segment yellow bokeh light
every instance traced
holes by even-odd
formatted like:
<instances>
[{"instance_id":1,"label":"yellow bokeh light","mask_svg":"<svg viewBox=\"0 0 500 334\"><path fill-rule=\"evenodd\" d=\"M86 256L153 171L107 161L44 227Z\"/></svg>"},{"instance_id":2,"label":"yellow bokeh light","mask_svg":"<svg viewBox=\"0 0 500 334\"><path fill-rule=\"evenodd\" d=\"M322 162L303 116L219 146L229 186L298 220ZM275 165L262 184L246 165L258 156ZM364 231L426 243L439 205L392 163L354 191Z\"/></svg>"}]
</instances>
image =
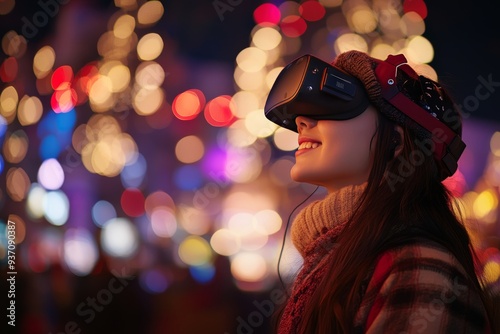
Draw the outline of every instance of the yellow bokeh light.
<instances>
[{"instance_id":1,"label":"yellow bokeh light","mask_svg":"<svg viewBox=\"0 0 500 334\"><path fill-rule=\"evenodd\" d=\"M26 205L27 212L30 217L34 219L38 219L44 216L44 209L43 205L45 196L47 192L45 189L36 183L33 183L30 187L27 198Z\"/></svg>"},{"instance_id":2,"label":"yellow bokeh light","mask_svg":"<svg viewBox=\"0 0 500 334\"><path fill-rule=\"evenodd\" d=\"M31 185L30 180L26 172L21 168L11 168L7 171L6 178L6 188L8 196L14 201L19 202L25 199Z\"/></svg>"},{"instance_id":3,"label":"yellow bokeh light","mask_svg":"<svg viewBox=\"0 0 500 334\"><path fill-rule=\"evenodd\" d=\"M160 20L164 13L164 7L160 1L146 1L139 9L137 15L137 20L139 24L144 26L154 24Z\"/></svg>"},{"instance_id":4,"label":"yellow bokeh light","mask_svg":"<svg viewBox=\"0 0 500 334\"><path fill-rule=\"evenodd\" d=\"M152 90L161 86L165 78L165 72L162 66L156 62L150 61L152 62L144 62L140 64L137 68L135 76L135 80L136 84L137 84L143 88Z\"/></svg>"},{"instance_id":5,"label":"yellow bokeh light","mask_svg":"<svg viewBox=\"0 0 500 334\"><path fill-rule=\"evenodd\" d=\"M35 96L32 97L24 96L19 103L17 116L20 124L24 126L33 124L37 123L40 119L42 115L43 111L43 106L39 98Z\"/></svg>"},{"instance_id":6,"label":"yellow bokeh light","mask_svg":"<svg viewBox=\"0 0 500 334\"><path fill-rule=\"evenodd\" d=\"M113 99L112 92L113 88L111 79L108 76L100 75L93 83L90 89L89 94L89 100L91 107L94 112L104 112L109 110L113 105Z\"/></svg>"},{"instance_id":7,"label":"yellow bokeh light","mask_svg":"<svg viewBox=\"0 0 500 334\"><path fill-rule=\"evenodd\" d=\"M112 92L121 92L125 90L128 86L130 82L130 71L128 67L122 64L117 64L108 71L107 75L111 82L111 88Z\"/></svg>"},{"instance_id":8,"label":"yellow bokeh light","mask_svg":"<svg viewBox=\"0 0 500 334\"><path fill-rule=\"evenodd\" d=\"M36 77L40 79L44 77L50 73L54 65L55 61L55 52L53 48L49 46L44 46L38 50L34 57L33 62L33 70Z\"/></svg>"},{"instance_id":9,"label":"yellow bokeh light","mask_svg":"<svg viewBox=\"0 0 500 334\"><path fill-rule=\"evenodd\" d=\"M27 42L25 37L12 30L4 35L2 39L2 48L5 54L16 58L20 58L26 53L27 47Z\"/></svg>"},{"instance_id":10,"label":"yellow bokeh light","mask_svg":"<svg viewBox=\"0 0 500 334\"><path fill-rule=\"evenodd\" d=\"M179 161L188 164L193 163L199 161L203 157L205 149L202 141L199 137L192 135L183 138L178 141L175 147L175 155Z\"/></svg>"},{"instance_id":11,"label":"yellow bokeh light","mask_svg":"<svg viewBox=\"0 0 500 334\"><path fill-rule=\"evenodd\" d=\"M500 157L500 131L496 131L492 136L490 140L490 147L492 154L496 156L496 157Z\"/></svg>"},{"instance_id":12,"label":"yellow bokeh light","mask_svg":"<svg viewBox=\"0 0 500 334\"><path fill-rule=\"evenodd\" d=\"M209 244L206 240L199 236L189 236L181 242L178 249L178 254L180 258L185 264L193 266L197 266L204 265L210 262L212 258L212 252L211 248Z\"/></svg>"},{"instance_id":13,"label":"yellow bokeh light","mask_svg":"<svg viewBox=\"0 0 500 334\"><path fill-rule=\"evenodd\" d=\"M393 46L390 45L385 43L379 43L375 45L374 45L371 51L370 52L370 56L377 59L386 59L388 55L397 53Z\"/></svg>"},{"instance_id":14,"label":"yellow bokeh light","mask_svg":"<svg viewBox=\"0 0 500 334\"><path fill-rule=\"evenodd\" d=\"M251 72L247 72L243 71L240 67L236 67L234 77L236 83L242 90L251 91L256 91L262 89L265 82L265 74L263 71Z\"/></svg>"},{"instance_id":15,"label":"yellow bokeh light","mask_svg":"<svg viewBox=\"0 0 500 334\"><path fill-rule=\"evenodd\" d=\"M274 143L278 149L282 150L283 151L292 151L298 148L298 133L289 130L284 128L278 128L275 132L273 137Z\"/></svg>"},{"instance_id":16,"label":"yellow bokeh light","mask_svg":"<svg viewBox=\"0 0 500 334\"><path fill-rule=\"evenodd\" d=\"M276 211L267 209L269 210L264 210L260 211L255 214L255 219L253 223L256 230L263 234L269 235L273 234L277 232L281 229L282 223L282 219L280 215Z\"/></svg>"},{"instance_id":17,"label":"yellow bokeh light","mask_svg":"<svg viewBox=\"0 0 500 334\"><path fill-rule=\"evenodd\" d=\"M232 101L235 106L235 110L234 115L240 118L243 118L250 112L258 108L259 108L259 97L254 92L244 91L239 91L232 96Z\"/></svg>"},{"instance_id":18,"label":"yellow bokeh light","mask_svg":"<svg viewBox=\"0 0 500 334\"><path fill-rule=\"evenodd\" d=\"M156 59L160 55L163 50L164 45L162 37L156 33L150 33L143 36L139 41L137 45L137 53L140 59L145 60L152 60Z\"/></svg>"},{"instance_id":19,"label":"yellow bokeh light","mask_svg":"<svg viewBox=\"0 0 500 334\"><path fill-rule=\"evenodd\" d=\"M238 280L248 282L256 282L262 280L267 274L268 269L266 263L264 259L260 254L253 253L247 252L249 253L239 253L235 255L231 262L231 272L234 277Z\"/></svg>"},{"instance_id":20,"label":"yellow bokeh light","mask_svg":"<svg viewBox=\"0 0 500 334\"><path fill-rule=\"evenodd\" d=\"M91 159L91 163L94 171L98 174L103 175L110 177L116 176L120 173L122 169L125 164L125 156L119 151L115 151L113 143L111 139L107 140L104 140L97 143L92 151Z\"/></svg>"},{"instance_id":21,"label":"yellow bokeh light","mask_svg":"<svg viewBox=\"0 0 500 334\"><path fill-rule=\"evenodd\" d=\"M275 29L271 27L264 27L257 30L252 37L252 41L256 47L262 50L271 50L275 48L281 43L282 37L280 33Z\"/></svg>"},{"instance_id":22,"label":"yellow bokeh light","mask_svg":"<svg viewBox=\"0 0 500 334\"><path fill-rule=\"evenodd\" d=\"M265 52L258 48L254 47L248 47L239 52L236 58L236 62L239 67L245 72L256 72L262 70L266 64L267 60L267 56Z\"/></svg>"},{"instance_id":23,"label":"yellow bokeh light","mask_svg":"<svg viewBox=\"0 0 500 334\"><path fill-rule=\"evenodd\" d=\"M227 134L227 139L229 144L235 147L246 147L251 145L256 142L257 137L248 131L245 125L245 119L235 121L228 129Z\"/></svg>"},{"instance_id":24,"label":"yellow bokeh light","mask_svg":"<svg viewBox=\"0 0 500 334\"><path fill-rule=\"evenodd\" d=\"M354 31L358 33L365 34L369 33L375 30L377 26L377 21L375 16L373 12L369 7L363 6L358 6L351 10L349 14L348 13L348 18L350 18L351 25Z\"/></svg>"},{"instance_id":25,"label":"yellow bokeh light","mask_svg":"<svg viewBox=\"0 0 500 334\"><path fill-rule=\"evenodd\" d=\"M4 89L0 95L0 113L7 121L8 124L15 118L15 114L19 98L17 91L13 86L9 86Z\"/></svg>"},{"instance_id":26,"label":"yellow bokeh light","mask_svg":"<svg viewBox=\"0 0 500 334\"><path fill-rule=\"evenodd\" d=\"M245 126L248 131L255 136L260 138L264 138L269 136L273 134L277 127L277 125L271 122L266 118L264 114L264 110L260 109L256 109L248 114L245 119Z\"/></svg>"},{"instance_id":27,"label":"yellow bokeh light","mask_svg":"<svg viewBox=\"0 0 500 334\"><path fill-rule=\"evenodd\" d=\"M121 8L125 10L132 10L136 9L138 5L136 0L114 0L115 6Z\"/></svg>"},{"instance_id":28,"label":"yellow bokeh light","mask_svg":"<svg viewBox=\"0 0 500 334\"><path fill-rule=\"evenodd\" d=\"M407 36L411 36L422 35L425 31L425 25L424 21L420 15L413 11L404 14L401 19L400 23L401 31Z\"/></svg>"},{"instance_id":29,"label":"yellow bokeh light","mask_svg":"<svg viewBox=\"0 0 500 334\"><path fill-rule=\"evenodd\" d=\"M244 234L239 236L241 244L241 248L242 250L251 251L255 251L263 248L266 244L268 240L268 238L267 234L262 233L258 230L253 229L251 232Z\"/></svg>"},{"instance_id":30,"label":"yellow bokeh light","mask_svg":"<svg viewBox=\"0 0 500 334\"><path fill-rule=\"evenodd\" d=\"M345 33L338 37L335 42L334 46L336 53L341 53L346 52L351 50L355 50L364 52L368 52L368 45L364 38L358 34L352 33Z\"/></svg>"},{"instance_id":31,"label":"yellow bokeh light","mask_svg":"<svg viewBox=\"0 0 500 334\"><path fill-rule=\"evenodd\" d=\"M138 115L144 116L149 115L156 113L161 106L163 102L164 98L164 94L162 89L158 88L150 90L150 89L141 88L134 97L133 101L133 105L134 109Z\"/></svg>"},{"instance_id":32,"label":"yellow bokeh light","mask_svg":"<svg viewBox=\"0 0 500 334\"><path fill-rule=\"evenodd\" d=\"M488 261L484 266L483 272L483 276L487 284L492 284L496 282L500 279L500 263L493 261Z\"/></svg>"},{"instance_id":33,"label":"yellow bokeh light","mask_svg":"<svg viewBox=\"0 0 500 334\"><path fill-rule=\"evenodd\" d=\"M212 227L212 222L211 218L207 212L203 210L189 206L183 205L179 207L179 222L183 229L190 234L199 235L207 234Z\"/></svg>"},{"instance_id":34,"label":"yellow bokeh light","mask_svg":"<svg viewBox=\"0 0 500 334\"><path fill-rule=\"evenodd\" d=\"M478 219L484 218L486 216L492 211L496 209L498 205L498 200L497 196L493 191L489 190L485 190L480 193L474 201L473 206L473 211L475 215Z\"/></svg>"},{"instance_id":35,"label":"yellow bokeh light","mask_svg":"<svg viewBox=\"0 0 500 334\"><path fill-rule=\"evenodd\" d=\"M17 130L7 137L4 143L3 148L3 152L5 160L11 163L18 163L22 161L25 157L27 153L28 149L28 137L23 130Z\"/></svg>"},{"instance_id":36,"label":"yellow bokeh light","mask_svg":"<svg viewBox=\"0 0 500 334\"><path fill-rule=\"evenodd\" d=\"M406 54L409 61L419 64L420 63L428 63L432 61L434 56L434 50L431 43L425 37L421 36L413 36L409 41L406 50Z\"/></svg>"},{"instance_id":37,"label":"yellow bokeh light","mask_svg":"<svg viewBox=\"0 0 500 334\"><path fill-rule=\"evenodd\" d=\"M113 32L114 36L121 39L125 39L131 36L135 28L135 19L131 16L126 14L119 17L116 21L113 27Z\"/></svg>"},{"instance_id":38,"label":"yellow bokeh light","mask_svg":"<svg viewBox=\"0 0 500 334\"><path fill-rule=\"evenodd\" d=\"M86 127L79 126L75 132L79 134L73 136L73 145L77 142L81 147L82 162L87 170L94 173L110 177L117 176L122 170L125 165L130 164L136 161L139 155L137 145L131 136L126 133L122 133L120 127L115 119L111 116L99 115L95 115L89 121Z\"/></svg>"},{"instance_id":39,"label":"yellow bokeh light","mask_svg":"<svg viewBox=\"0 0 500 334\"><path fill-rule=\"evenodd\" d=\"M392 39L402 37L401 26L401 18L399 12L395 9L388 9L388 8L379 12L379 26L382 32L388 37Z\"/></svg>"},{"instance_id":40,"label":"yellow bokeh light","mask_svg":"<svg viewBox=\"0 0 500 334\"><path fill-rule=\"evenodd\" d=\"M211 236L210 243L214 251L219 254L225 256L230 256L236 254L240 249L240 243L238 235L232 231L226 228L222 228L214 232Z\"/></svg>"}]
</instances>

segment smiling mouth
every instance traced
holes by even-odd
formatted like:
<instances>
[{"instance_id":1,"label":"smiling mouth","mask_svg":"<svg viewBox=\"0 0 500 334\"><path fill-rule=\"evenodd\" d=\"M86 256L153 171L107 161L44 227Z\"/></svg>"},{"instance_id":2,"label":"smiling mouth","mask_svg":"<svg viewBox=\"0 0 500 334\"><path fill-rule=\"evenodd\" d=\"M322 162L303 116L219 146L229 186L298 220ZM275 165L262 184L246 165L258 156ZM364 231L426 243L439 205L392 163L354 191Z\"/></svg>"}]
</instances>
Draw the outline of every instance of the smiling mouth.
<instances>
[{"instance_id":1,"label":"smiling mouth","mask_svg":"<svg viewBox=\"0 0 500 334\"><path fill-rule=\"evenodd\" d=\"M297 150L300 151L300 150L309 149L314 149L322 145L320 144L322 143L314 142L304 142L300 144Z\"/></svg>"}]
</instances>

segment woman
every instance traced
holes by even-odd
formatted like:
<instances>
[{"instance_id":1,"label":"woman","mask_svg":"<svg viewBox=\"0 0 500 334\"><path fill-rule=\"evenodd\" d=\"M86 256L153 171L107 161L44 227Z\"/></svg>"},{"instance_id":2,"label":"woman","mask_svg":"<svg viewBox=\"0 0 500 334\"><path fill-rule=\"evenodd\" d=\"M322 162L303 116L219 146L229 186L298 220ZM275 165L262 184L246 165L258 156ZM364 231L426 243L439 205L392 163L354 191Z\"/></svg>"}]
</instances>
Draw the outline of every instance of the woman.
<instances>
[{"instance_id":1,"label":"woman","mask_svg":"<svg viewBox=\"0 0 500 334\"><path fill-rule=\"evenodd\" d=\"M311 203L296 216L291 228L292 241L304 259L303 267L297 276L278 323L278 334L296 333L494 333L493 305L490 297L482 288L475 271L475 257L467 231L455 213L452 198L442 181L455 172L458 160L465 146L461 140L461 120L458 112L443 89L437 83L414 72L402 55L390 56L384 61L376 60L361 52L351 51L339 55L331 66L311 56L304 56L288 65L276 80L266 102L266 117L280 125L299 132L299 146L291 175L294 180L325 187L329 194L322 200Z\"/></svg>"}]
</instances>

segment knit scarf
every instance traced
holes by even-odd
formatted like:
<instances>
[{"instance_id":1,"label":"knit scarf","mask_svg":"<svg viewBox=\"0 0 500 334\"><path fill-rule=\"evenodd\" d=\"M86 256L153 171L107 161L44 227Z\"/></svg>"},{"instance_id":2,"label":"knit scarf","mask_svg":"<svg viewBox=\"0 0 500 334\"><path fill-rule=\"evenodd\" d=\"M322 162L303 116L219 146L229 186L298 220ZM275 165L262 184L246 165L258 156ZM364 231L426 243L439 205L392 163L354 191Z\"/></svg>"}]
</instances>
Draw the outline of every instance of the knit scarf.
<instances>
[{"instance_id":1,"label":"knit scarf","mask_svg":"<svg viewBox=\"0 0 500 334\"><path fill-rule=\"evenodd\" d=\"M278 330L278 334L288 334L295 333L298 322L306 306L325 274L330 256L336 246L336 239L356 210L359 200L366 186L366 182L362 185L348 186L327 195L324 199L316 201L305 207L294 219L291 231L292 242L304 259L302 268L297 276L292 288L291 295L283 311Z\"/></svg>"}]
</instances>

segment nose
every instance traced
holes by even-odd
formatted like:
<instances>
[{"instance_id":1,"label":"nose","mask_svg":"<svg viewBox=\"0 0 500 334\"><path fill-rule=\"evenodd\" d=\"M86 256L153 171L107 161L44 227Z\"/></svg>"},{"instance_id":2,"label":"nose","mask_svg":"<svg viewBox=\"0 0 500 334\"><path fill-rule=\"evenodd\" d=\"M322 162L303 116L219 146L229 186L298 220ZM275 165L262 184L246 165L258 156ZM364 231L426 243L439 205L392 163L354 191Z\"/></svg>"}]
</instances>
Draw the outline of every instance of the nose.
<instances>
[{"instance_id":1,"label":"nose","mask_svg":"<svg viewBox=\"0 0 500 334\"><path fill-rule=\"evenodd\" d=\"M304 116L297 116L295 120L295 122L300 133L301 130L314 127L317 123L317 120L312 119Z\"/></svg>"}]
</instances>

